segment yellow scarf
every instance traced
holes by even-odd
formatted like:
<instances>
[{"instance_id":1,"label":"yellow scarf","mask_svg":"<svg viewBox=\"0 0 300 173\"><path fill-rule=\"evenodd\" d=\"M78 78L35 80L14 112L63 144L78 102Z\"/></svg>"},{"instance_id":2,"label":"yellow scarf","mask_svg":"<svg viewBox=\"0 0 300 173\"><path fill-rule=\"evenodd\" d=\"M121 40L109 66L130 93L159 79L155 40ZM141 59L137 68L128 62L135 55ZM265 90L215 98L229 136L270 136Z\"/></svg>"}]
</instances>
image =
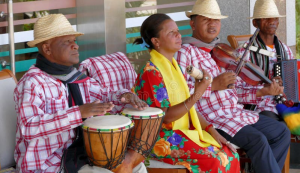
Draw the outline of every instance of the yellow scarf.
<instances>
[{"instance_id":1,"label":"yellow scarf","mask_svg":"<svg viewBox=\"0 0 300 173\"><path fill-rule=\"evenodd\" d=\"M191 96L190 95L188 87L184 77L179 66L174 58L172 59L172 63L160 53L153 49L150 53L151 57L150 61L158 68L162 75L163 79L165 83L171 106L177 105L177 104L181 103ZM187 137L198 145L202 147L207 147L211 144L215 146L220 147L217 141L207 132L202 130L194 105L189 111L192 123L196 130L189 130L189 116L187 112L184 116L172 123L173 127L173 130L179 130L183 132Z\"/></svg>"}]
</instances>

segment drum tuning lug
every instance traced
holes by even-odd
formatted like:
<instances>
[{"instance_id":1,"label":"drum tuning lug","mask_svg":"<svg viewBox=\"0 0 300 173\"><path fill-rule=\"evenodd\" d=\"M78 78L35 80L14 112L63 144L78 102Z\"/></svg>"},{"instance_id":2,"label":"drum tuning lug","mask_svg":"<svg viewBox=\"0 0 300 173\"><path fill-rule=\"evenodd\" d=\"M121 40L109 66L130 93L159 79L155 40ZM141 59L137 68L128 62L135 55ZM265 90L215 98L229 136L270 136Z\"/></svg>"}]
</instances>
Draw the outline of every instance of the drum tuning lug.
<instances>
[{"instance_id":1,"label":"drum tuning lug","mask_svg":"<svg viewBox=\"0 0 300 173\"><path fill-rule=\"evenodd\" d=\"M286 101L286 98L282 98L282 101Z\"/></svg>"}]
</instances>

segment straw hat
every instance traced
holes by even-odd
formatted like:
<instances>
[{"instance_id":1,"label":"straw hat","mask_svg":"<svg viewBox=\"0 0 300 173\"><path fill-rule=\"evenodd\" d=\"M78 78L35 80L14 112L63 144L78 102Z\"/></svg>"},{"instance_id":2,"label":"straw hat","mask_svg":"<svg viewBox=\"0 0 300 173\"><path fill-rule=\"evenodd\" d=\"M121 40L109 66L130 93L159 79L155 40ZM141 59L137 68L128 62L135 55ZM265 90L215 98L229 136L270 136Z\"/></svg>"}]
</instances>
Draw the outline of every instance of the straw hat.
<instances>
[{"instance_id":1,"label":"straw hat","mask_svg":"<svg viewBox=\"0 0 300 173\"><path fill-rule=\"evenodd\" d=\"M69 35L73 35L78 36L83 35L83 33L76 32L71 25L65 16L61 14L50 14L52 15L45 16L38 19L34 26L34 40L27 43L29 47L33 47L37 44L50 39L57 37Z\"/></svg>"},{"instance_id":2,"label":"straw hat","mask_svg":"<svg viewBox=\"0 0 300 173\"><path fill-rule=\"evenodd\" d=\"M192 15L199 15L207 17L213 19L221 19L226 18L229 16L225 16L221 15L220 9L218 4L216 0L197 0L193 7L192 12L186 12L186 15L189 19L191 16Z\"/></svg>"},{"instance_id":3,"label":"straw hat","mask_svg":"<svg viewBox=\"0 0 300 173\"><path fill-rule=\"evenodd\" d=\"M280 15L277 7L274 1L275 0L257 0L255 3L253 15L254 16L249 19L269 18L285 17L285 15Z\"/></svg>"}]
</instances>

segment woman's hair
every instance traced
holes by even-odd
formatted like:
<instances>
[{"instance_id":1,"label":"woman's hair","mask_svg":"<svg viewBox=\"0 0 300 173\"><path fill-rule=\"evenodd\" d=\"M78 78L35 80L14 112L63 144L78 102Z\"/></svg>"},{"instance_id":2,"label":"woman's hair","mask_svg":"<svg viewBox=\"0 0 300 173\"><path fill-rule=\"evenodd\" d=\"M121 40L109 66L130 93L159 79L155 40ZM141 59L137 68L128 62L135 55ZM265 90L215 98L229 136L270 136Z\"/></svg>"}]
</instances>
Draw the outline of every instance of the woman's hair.
<instances>
[{"instance_id":1,"label":"woman's hair","mask_svg":"<svg viewBox=\"0 0 300 173\"><path fill-rule=\"evenodd\" d=\"M151 38L155 37L157 38L159 37L159 33L162 28L161 25L164 21L171 19L168 15L160 13L156 14L154 14L148 17L143 23L141 27L140 32L142 38L138 38L132 43L135 44L143 44L143 38L148 45L149 45L148 49L154 49L154 46L151 41Z\"/></svg>"}]
</instances>

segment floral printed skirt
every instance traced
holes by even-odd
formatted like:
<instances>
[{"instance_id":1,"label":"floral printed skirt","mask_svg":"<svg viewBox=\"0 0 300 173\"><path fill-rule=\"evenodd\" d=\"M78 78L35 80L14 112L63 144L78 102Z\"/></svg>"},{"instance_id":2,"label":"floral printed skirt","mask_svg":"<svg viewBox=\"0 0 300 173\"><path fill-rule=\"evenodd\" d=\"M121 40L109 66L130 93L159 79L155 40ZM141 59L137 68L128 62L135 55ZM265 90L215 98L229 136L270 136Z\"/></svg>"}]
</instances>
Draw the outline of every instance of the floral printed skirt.
<instances>
[{"instance_id":1,"label":"floral printed skirt","mask_svg":"<svg viewBox=\"0 0 300 173\"><path fill-rule=\"evenodd\" d=\"M239 157L238 153L231 152L224 144L222 149L212 146L205 148L199 146L185 136L185 134L178 130L170 130L162 129L150 157L155 160L161 161L169 164L176 165L182 165L186 167L190 172L197 173L240 173Z\"/></svg>"}]
</instances>

